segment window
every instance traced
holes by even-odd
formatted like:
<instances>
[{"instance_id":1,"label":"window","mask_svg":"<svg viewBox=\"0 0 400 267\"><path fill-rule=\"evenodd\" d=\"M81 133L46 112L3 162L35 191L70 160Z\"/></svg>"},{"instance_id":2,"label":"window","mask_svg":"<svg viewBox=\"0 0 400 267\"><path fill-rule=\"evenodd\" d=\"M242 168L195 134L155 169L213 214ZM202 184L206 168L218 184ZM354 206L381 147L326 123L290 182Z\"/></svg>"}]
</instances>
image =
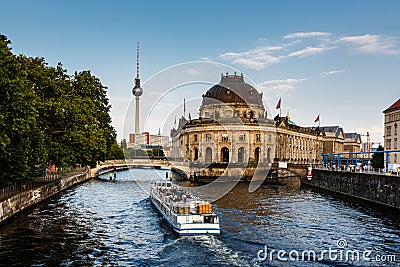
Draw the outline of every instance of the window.
<instances>
[{"instance_id":1,"label":"window","mask_svg":"<svg viewBox=\"0 0 400 267\"><path fill-rule=\"evenodd\" d=\"M189 139L190 139L188 134L186 141L186 144L189 144Z\"/></svg>"},{"instance_id":2,"label":"window","mask_svg":"<svg viewBox=\"0 0 400 267\"><path fill-rule=\"evenodd\" d=\"M386 150L390 150L391 148L391 139L387 139L386 142Z\"/></svg>"},{"instance_id":3,"label":"window","mask_svg":"<svg viewBox=\"0 0 400 267\"><path fill-rule=\"evenodd\" d=\"M206 134L206 141L211 141L211 134Z\"/></svg>"},{"instance_id":4,"label":"window","mask_svg":"<svg viewBox=\"0 0 400 267\"><path fill-rule=\"evenodd\" d=\"M197 140L198 137L196 133L194 136L194 141L197 142L198 138Z\"/></svg>"},{"instance_id":5,"label":"window","mask_svg":"<svg viewBox=\"0 0 400 267\"><path fill-rule=\"evenodd\" d=\"M394 135L397 135L397 122L394 126Z\"/></svg>"},{"instance_id":6,"label":"window","mask_svg":"<svg viewBox=\"0 0 400 267\"><path fill-rule=\"evenodd\" d=\"M391 126L387 126L386 130L387 132L386 136L391 136Z\"/></svg>"},{"instance_id":7,"label":"window","mask_svg":"<svg viewBox=\"0 0 400 267\"><path fill-rule=\"evenodd\" d=\"M246 135L244 134L239 134L239 141L245 141L246 137L245 139Z\"/></svg>"},{"instance_id":8,"label":"window","mask_svg":"<svg viewBox=\"0 0 400 267\"><path fill-rule=\"evenodd\" d=\"M222 134L222 141L224 142L228 142L228 134Z\"/></svg>"},{"instance_id":9,"label":"window","mask_svg":"<svg viewBox=\"0 0 400 267\"><path fill-rule=\"evenodd\" d=\"M261 134L256 134L256 142L261 142Z\"/></svg>"},{"instance_id":10,"label":"window","mask_svg":"<svg viewBox=\"0 0 400 267\"><path fill-rule=\"evenodd\" d=\"M395 154L394 157L394 161L396 164L397 160L397 154Z\"/></svg>"},{"instance_id":11,"label":"window","mask_svg":"<svg viewBox=\"0 0 400 267\"><path fill-rule=\"evenodd\" d=\"M397 149L397 138L394 138L394 149Z\"/></svg>"}]
</instances>

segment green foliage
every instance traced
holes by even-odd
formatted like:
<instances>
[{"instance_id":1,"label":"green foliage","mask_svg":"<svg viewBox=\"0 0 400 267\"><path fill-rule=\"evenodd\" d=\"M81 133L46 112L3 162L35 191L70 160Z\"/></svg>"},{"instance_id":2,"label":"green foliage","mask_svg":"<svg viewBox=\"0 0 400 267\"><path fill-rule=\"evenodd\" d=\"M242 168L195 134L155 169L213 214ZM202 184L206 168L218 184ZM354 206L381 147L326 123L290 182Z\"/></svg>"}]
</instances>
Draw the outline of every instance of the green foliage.
<instances>
[{"instance_id":1,"label":"green foliage","mask_svg":"<svg viewBox=\"0 0 400 267\"><path fill-rule=\"evenodd\" d=\"M10 42L5 36L0 34L0 167L0 186L29 178L38 169L43 169L53 164L59 167L73 166L78 164L87 165L95 165L97 161L102 161L111 155L116 156L120 151L116 152L116 136L115 131L111 125L110 108L109 101L106 94L106 89L99 80L88 71L83 71L70 76L60 63L55 67L49 67L43 58L34 58L13 54L10 47Z\"/></svg>"},{"instance_id":2,"label":"green foliage","mask_svg":"<svg viewBox=\"0 0 400 267\"><path fill-rule=\"evenodd\" d=\"M158 148L154 148L153 150L152 148L152 154L156 157L164 157L164 151L162 149Z\"/></svg>"},{"instance_id":3,"label":"green foliage","mask_svg":"<svg viewBox=\"0 0 400 267\"><path fill-rule=\"evenodd\" d=\"M108 154L107 159L112 160L120 159L124 159L124 153L123 148L116 143L114 143L113 145L112 143L110 150Z\"/></svg>"},{"instance_id":4,"label":"green foliage","mask_svg":"<svg viewBox=\"0 0 400 267\"><path fill-rule=\"evenodd\" d=\"M371 163L373 168L381 169L384 168L384 153L378 153L378 151L384 151L384 149L380 144L378 148L377 147L377 152L375 152L372 156Z\"/></svg>"}]
</instances>

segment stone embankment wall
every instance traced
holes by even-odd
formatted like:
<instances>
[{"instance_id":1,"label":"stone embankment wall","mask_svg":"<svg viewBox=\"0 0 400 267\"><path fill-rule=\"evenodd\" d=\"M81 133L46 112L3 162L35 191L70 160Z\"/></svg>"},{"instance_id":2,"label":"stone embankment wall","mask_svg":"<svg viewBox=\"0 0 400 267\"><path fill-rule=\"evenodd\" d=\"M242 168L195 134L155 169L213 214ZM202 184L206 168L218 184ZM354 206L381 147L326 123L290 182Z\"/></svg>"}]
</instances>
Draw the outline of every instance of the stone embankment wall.
<instances>
[{"instance_id":1,"label":"stone embankment wall","mask_svg":"<svg viewBox=\"0 0 400 267\"><path fill-rule=\"evenodd\" d=\"M86 173L63 178L43 185L39 187L18 193L0 202L0 223L17 213L47 198L71 186L85 181L90 179L90 170L87 170Z\"/></svg>"},{"instance_id":2,"label":"stone embankment wall","mask_svg":"<svg viewBox=\"0 0 400 267\"><path fill-rule=\"evenodd\" d=\"M366 200L400 209L400 177L396 176L362 173L358 173L313 169L312 174L312 180L304 180L304 183L313 186Z\"/></svg>"}]
</instances>

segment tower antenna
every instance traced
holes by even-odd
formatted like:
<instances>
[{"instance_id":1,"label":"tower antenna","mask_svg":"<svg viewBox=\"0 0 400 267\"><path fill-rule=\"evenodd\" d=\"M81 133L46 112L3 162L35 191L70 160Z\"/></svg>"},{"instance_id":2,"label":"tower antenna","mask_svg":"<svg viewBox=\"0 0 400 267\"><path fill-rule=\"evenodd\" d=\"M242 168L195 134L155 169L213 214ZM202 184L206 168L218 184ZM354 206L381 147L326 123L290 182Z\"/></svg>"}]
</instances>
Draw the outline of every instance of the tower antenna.
<instances>
[{"instance_id":1,"label":"tower antenna","mask_svg":"<svg viewBox=\"0 0 400 267\"><path fill-rule=\"evenodd\" d=\"M137 42L137 66L136 71L137 73L136 78L139 79L139 42Z\"/></svg>"}]
</instances>

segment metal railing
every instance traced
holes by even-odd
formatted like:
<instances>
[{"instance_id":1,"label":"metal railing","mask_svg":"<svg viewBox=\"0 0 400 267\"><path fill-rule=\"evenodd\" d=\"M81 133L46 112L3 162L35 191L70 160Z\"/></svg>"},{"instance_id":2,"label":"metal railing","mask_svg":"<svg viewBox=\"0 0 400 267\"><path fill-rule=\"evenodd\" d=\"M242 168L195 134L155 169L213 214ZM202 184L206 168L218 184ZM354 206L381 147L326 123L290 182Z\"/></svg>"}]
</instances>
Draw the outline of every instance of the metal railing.
<instances>
[{"instance_id":1,"label":"metal railing","mask_svg":"<svg viewBox=\"0 0 400 267\"><path fill-rule=\"evenodd\" d=\"M65 170L61 170L58 172L52 172L46 171L44 176L40 177L35 177L28 181L14 183L13 185L6 187L0 189L0 202L12 196L25 191L39 187L46 184L55 183L59 182L61 179L79 174L83 174L88 171L88 167L83 167L79 168L72 169L72 168Z\"/></svg>"},{"instance_id":2,"label":"metal railing","mask_svg":"<svg viewBox=\"0 0 400 267\"><path fill-rule=\"evenodd\" d=\"M374 169L364 169L360 170L359 168L347 168L333 167L315 166L312 168L317 169L329 171L344 172L360 173L371 174L381 175L396 176L400 176L400 172L386 172L379 169L378 170Z\"/></svg>"}]
</instances>

